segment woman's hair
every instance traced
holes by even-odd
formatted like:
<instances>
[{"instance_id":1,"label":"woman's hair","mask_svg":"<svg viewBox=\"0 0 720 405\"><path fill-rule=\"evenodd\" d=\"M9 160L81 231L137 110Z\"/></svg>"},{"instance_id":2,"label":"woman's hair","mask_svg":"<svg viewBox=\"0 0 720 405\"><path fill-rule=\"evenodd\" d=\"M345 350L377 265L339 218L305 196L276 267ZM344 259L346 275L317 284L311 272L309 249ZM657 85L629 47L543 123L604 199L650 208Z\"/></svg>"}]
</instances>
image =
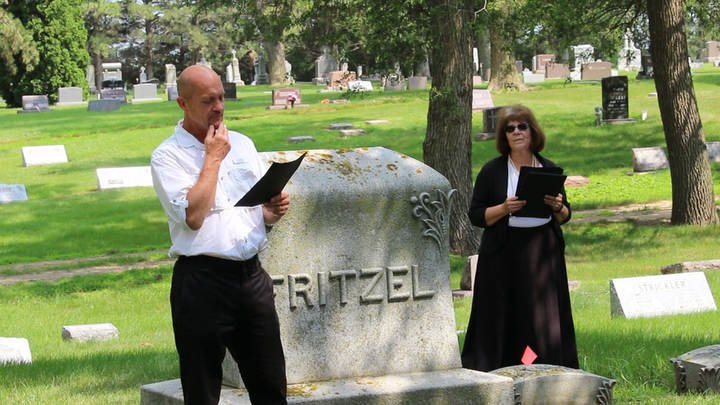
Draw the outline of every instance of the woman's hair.
<instances>
[{"instance_id":1,"label":"woman's hair","mask_svg":"<svg viewBox=\"0 0 720 405\"><path fill-rule=\"evenodd\" d=\"M499 117L496 122L496 148L499 153L503 155L509 155L511 150L505 129L509 121L516 121L520 123L525 122L529 124L531 132L531 141L530 150L534 153L538 153L544 149L546 138L534 115L530 109L521 105L512 105L501 108L499 112Z\"/></svg>"}]
</instances>

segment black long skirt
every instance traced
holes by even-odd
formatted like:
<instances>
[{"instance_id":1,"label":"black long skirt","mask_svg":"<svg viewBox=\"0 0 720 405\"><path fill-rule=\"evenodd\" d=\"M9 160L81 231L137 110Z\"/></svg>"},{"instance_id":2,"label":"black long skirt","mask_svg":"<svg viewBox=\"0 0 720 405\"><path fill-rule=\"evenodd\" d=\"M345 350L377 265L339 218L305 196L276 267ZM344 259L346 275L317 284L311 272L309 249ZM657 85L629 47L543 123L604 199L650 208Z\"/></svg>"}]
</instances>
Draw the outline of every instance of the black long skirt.
<instances>
[{"instance_id":1,"label":"black long skirt","mask_svg":"<svg viewBox=\"0 0 720 405\"><path fill-rule=\"evenodd\" d=\"M579 369L575 335L571 309L564 255L557 236L552 228L552 222L543 226L532 228L508 228L508 239L500 250L492 254L479 256L474 287L474 294L471 313L462 354L463 367L480 371L489 371L508 366L522 364L521 359L527 345L538 355L535 364L550 364Z\"/></svg>"}]
</instances>

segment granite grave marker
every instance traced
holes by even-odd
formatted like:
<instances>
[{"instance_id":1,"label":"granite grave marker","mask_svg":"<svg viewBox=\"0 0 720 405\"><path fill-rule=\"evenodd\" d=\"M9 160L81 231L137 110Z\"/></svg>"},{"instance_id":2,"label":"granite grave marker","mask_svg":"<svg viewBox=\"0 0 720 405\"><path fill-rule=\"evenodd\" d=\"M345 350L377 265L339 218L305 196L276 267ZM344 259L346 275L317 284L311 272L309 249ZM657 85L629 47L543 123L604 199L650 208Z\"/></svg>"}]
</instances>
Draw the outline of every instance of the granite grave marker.
<instances>
[{"instance_id":1,"label":"granite grave marker","mask_svg":"<svg viewBox=\"0 0 720 405\"><path fill-rule=\"evenodd\" d=\"M141 166L137 167L102 168L96 169L98 188L100 190L131 187L149 187L153 186L150 170L150 166Z\"/></svg>"},{"instance_id":2,"label":"granite grave marker","mask_svg":"<svg viewBox=\"0 0 720 405\"><path fill-rule=\"evenodd\" d=\"M67 163L68 161L64 145L48 145L44 146L35 146L21 147L23 159L23 167L48 164L63 163Z\"/></svg>"},{"instance_id":3,"label":"granite grave marker","mask_svg":"<svg viewBox=\"0 0 720 405\"><path fill-rule=\"evenodd\" d=\"M628 85L627 76L615 76L613 77L606 77L602 78L602 96L603 120L627 119L629 117L628 94Z\"/></svg>"},{"instance_id":4,"label":"granite grave marker","mask_svg":"<svg viewBox=\"0 0 720 405\"><path fill-rule=\"evenodd\" d=\"M17 202L22 201L28 201L28 196L24 184L0 184L0 204L5 203Z\"/></svg>"},{"instance_id":5,"label":"granite grave marker","mask_svg":"<svg viewBox=\"0 0 720 405\"><path fill-rule=\"evenodd\" d=\"M704 273L700 272L687 273L611 279L610 284L611 313L612 317L622 316L626 318L650 317L674 314L678 314L714 310L718 310Z\"/></svg>"}]
</instances>

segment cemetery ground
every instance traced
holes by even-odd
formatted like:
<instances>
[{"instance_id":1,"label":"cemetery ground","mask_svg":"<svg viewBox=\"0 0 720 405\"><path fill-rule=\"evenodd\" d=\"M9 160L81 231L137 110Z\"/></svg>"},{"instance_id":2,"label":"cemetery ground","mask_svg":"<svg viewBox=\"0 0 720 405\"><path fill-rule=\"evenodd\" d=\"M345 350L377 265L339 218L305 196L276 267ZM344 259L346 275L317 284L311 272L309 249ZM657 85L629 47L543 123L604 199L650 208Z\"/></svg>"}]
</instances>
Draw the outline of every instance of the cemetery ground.
<instances>
[{"instance_id":1,"label":"cemetery ground","mask_svg":"<svg viewBox=\"0 0 720 405\"><path fill-rule=\"evenodd\" d=\"M31 266L20 268L8 265L66 259L102 258L78 261L71 267L126 266L161 259L169 241L165 217L151 186L97 191L96 167L148 166L151 151L170 134L181 113L175 103L162 101L123 106L120 111L91 113L79 106L57 107L53 113L19 114L9 109L0 110L0 184L25 184L29 200L0 205L0 276L41 270ZM168 264L159 267L79 276L52 282L29 282L0 287L0 336L28 338L34 364L0 366L0 404L138 404L140 385L179 377L170 319L168 299L172 269ZM669 226L666 221L579 221L565 225L569 279L581 282L571 293L581 366L586 371L618 380L614 390L616 404L707 404L720 399L716 396L676 395L673 371L669 359L694 349L720 342L719 317L717 311L630 320L610 317L609 279L660 274L660 266L685 261L717 259L720 227ZM534 110L549 139L544 155L558 163L569 174L590 178L589 186L568 189L568 197L576 210L597 209L610 216L614 207L632 204L647 206L672 199L668 169L632 177L632 147L664 146L664 139L653 82L629 80L630 116L638 119L638 124L594 127L594 106L601 104L600 85L546 81L527 93L493 94L495 106L521 102ZM421 91L389 92L375 91L344 104L323 104L320 100L344 97L341 93L317 93L318 87L300 84L307 109L265 110L272 100L267 86L247 86L239 90L239 100L226 103L227 126L251 136L260 151L382 146L421 160L429 93ZM707 140L720 142L720 72L708 67L695 70L695 89ZM62 342L61 326L110 322L119 329L119 338L101 342L76 343ZM69 163L22 167L21 146L64 144ZM473 142L473 175L496 153L492 142ZM367 131L365 135L343 138L327 124L348 122ZM455 300L457 329L462 332L468 322L470 299ZM457 288L465 258L452 256L453 288ZM317 141L289 145L288 136L312 135ZM720 163L712 163L715 194L720 194ZM706 272L711 290L720 291L720 274ZM482 113L475 113L473 132L482 132ZM370 126L365 120L386 119L391 123ZM642 110L648 111L648 120L639 120Z\"/></svg>"}]
</instances>

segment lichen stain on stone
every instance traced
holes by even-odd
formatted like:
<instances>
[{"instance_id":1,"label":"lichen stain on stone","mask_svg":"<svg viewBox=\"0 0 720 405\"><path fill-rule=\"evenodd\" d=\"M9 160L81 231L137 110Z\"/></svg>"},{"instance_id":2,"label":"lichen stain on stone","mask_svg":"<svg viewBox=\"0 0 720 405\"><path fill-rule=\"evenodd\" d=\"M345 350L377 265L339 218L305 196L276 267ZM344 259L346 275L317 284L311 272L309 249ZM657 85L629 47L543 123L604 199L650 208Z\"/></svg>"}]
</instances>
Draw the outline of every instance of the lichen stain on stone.
<instances>
[{"instance_id":1,"label":"lichen stain on stone","mask_svg":"<svg viewBox=\"0 0 720 405\"><path fill-rule=\"evenodd\" d=\"M422 170L421 169L417 169L416 172L418 173L422 173Z\"/></svg>"},{"instance_id":2,"label":"lichen stain on stone","mask_svg":"<svg viewBox=\"0 0 720 405\"><path fill-rule=\"evenodd\" d=\"M399 156L403 159L405 159L409 157L405 155L404 155Z\"/></svg>"},{"instance_id":3,"label":"lichen stain on stone","mask_svg":"<svg viewBox=\"0 0 720 405\"><path fill-rule=\"evenodd\" d=\"M296 385L291 385L287 387L287 395L289 396L310 397L313 392L317 390L317 384L294 384Z\"/></svg>"},{"instance_id":4,"label":"lichen stain on stone","mask_svg":"<svg viewBox=\"0 0 720 405\"><path fill-rule=\"evenodd\" d=\"M352 174L353 170L352 165L348 162L341 162L336 164L335 163L335 167L340 173L345 174Z\"/></svg>"},{"instance_id":5,"label":"lichen stain on stone","mask_svg":"<svg viewBox=\"0 0 720 405\"><path fill-rule=\"evenodd\" d=\"M278 152L279 155L285 155L286 153L282 151Z\"/></svg>"},{"instance_id":6,"label":"lichen stain on stone","mask_svg":"<svg viewBox=\"0 0 720 405\"><path fill-rule=\"evenodd\" d=\"M365 151L369 150L369 148L367 147L362 147L361 149Z\"/></svg>"},{"instance_id":7,"label":"lichen stain on stone","mask_svg":"<svg viewBox=\"0 0 720 405\"><path fill-rule=\"evenodd\" d=\"M398 170L398 166L392 163L390 163L386 165L386 166L388 170L394 171Z\"/></svg>"}]
</instances>

